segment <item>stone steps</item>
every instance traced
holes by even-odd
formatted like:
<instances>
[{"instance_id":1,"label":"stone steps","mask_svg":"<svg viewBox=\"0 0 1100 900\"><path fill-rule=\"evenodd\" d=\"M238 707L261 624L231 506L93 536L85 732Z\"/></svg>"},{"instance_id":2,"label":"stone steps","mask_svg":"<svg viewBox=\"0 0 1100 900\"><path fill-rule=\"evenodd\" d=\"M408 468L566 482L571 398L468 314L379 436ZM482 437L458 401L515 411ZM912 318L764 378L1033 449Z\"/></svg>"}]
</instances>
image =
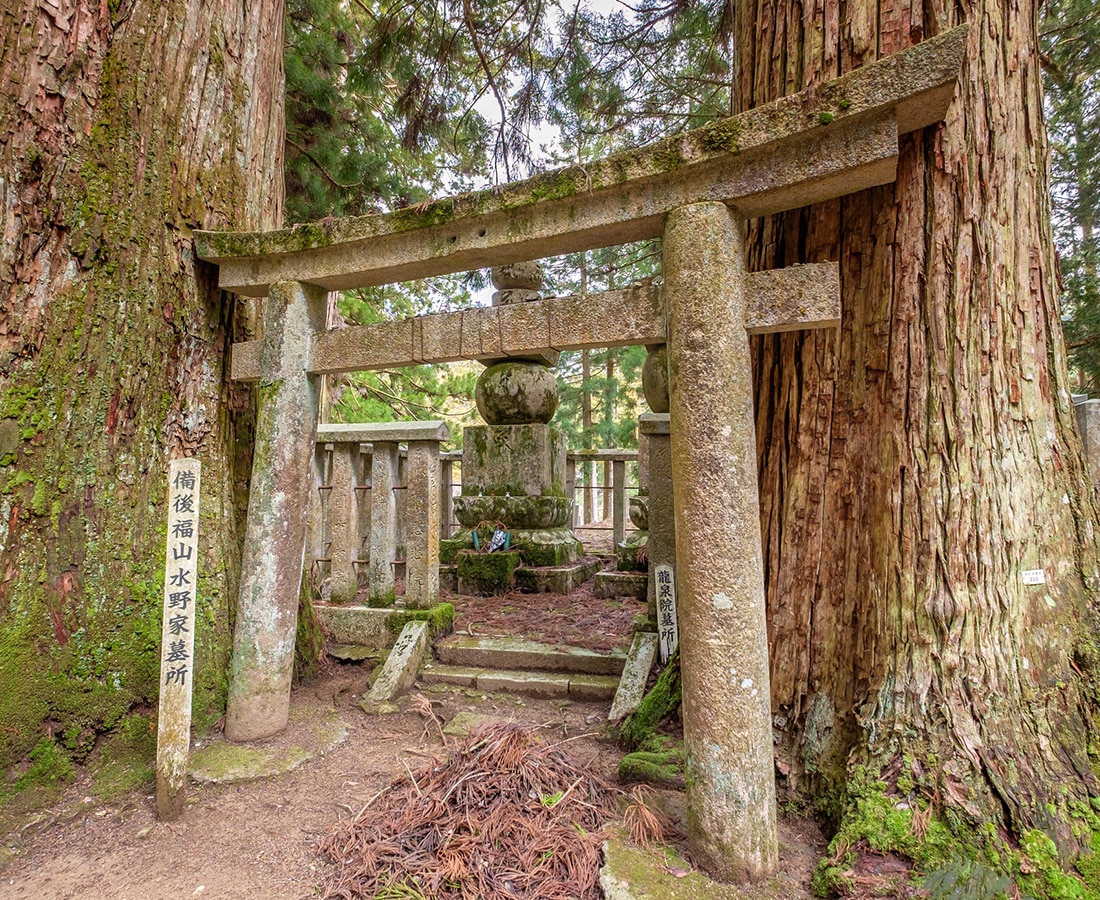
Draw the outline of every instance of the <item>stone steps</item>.
<instances>
[{"instance_id":1,"label":"stone steps","mask_svg":"<svg viewBox=\"0 0 1100 900\"><path fill-rule=\"evenodd\" d=\"M420 672L420 679L427 684L441 683L474 688L484 691L514 693L538 696L569 697L577 700L602 701L611 700L615 695L621 679L616 675L582 674L558 672L497 669L450 665L439 663L425 663Z\"/></svg>"},{"instance_id":2,"label":"stone steps","mask_svg":"<svg viewBox=\"0 0 1100 900\"><path fill-rule=\"evenodd\" d=\"M483 669L506 670L530 670L591 675L619 676L622 672L627 654L621 650L604 653L573 647L563 648L539 642L509 637L484 637L464 635L454 635L437 643L435 653L437 660L447 665Z\"/></svg>"}]
</instances>

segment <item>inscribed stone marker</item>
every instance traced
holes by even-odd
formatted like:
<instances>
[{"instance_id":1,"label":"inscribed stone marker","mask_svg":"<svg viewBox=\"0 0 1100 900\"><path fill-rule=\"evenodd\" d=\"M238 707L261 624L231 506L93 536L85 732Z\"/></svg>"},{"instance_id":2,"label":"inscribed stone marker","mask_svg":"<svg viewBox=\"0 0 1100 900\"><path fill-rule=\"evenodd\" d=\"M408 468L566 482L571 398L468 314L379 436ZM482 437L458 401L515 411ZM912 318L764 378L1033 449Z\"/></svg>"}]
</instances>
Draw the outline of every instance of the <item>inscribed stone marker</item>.
<instances>
[{"instance_id":1,"label":"inscribed stone marker","mask_svg":"<svg viewBox=\"0 0 1100 900\"><path fill-rule=\"evenodd\" d=\"M195 458L171 461L169 472L168 521L162 631L160 695L158 719L157 780L157 814L161 820L175 819L181 814L185 797L184 790L189 758L193 668L193 645L196 596L201 465Z\"/></svg>"},{"instance_id":2,"label":"inscribed stone marker","mask_svg":"<svg viewBox=\"0 0 1100 900\"><path fill-rule=\"evenodd\" d=\"M656 565L654 572L656 591L657 616L660 661L666 664L679 643L679 632L677 617L674 569L669 565Z\"/></svg>"}]
</instances>

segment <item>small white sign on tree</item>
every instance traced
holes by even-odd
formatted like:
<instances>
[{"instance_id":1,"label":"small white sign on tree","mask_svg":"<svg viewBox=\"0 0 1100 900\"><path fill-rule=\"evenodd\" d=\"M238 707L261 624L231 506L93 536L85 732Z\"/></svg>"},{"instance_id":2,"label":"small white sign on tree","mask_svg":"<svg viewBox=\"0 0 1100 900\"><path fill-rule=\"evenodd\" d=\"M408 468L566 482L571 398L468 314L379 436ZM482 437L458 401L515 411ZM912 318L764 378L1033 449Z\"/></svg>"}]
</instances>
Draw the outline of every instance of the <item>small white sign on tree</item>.
<instances>
[{"instance_id":1,"label":"small white sign on tree","mask_svg":"<svg viewBox=\"0 0 1100 900\"><path fill-rule=\"evenodd\" d=\"M199 503L202 467L197 459L171 461L169 471L168 520L163 615L157 762L157 815L162 820L175 819L182 813L185 796L184 789L189 761L193 668L193 648L198 560Z\"/></svg>"}]
</instances>

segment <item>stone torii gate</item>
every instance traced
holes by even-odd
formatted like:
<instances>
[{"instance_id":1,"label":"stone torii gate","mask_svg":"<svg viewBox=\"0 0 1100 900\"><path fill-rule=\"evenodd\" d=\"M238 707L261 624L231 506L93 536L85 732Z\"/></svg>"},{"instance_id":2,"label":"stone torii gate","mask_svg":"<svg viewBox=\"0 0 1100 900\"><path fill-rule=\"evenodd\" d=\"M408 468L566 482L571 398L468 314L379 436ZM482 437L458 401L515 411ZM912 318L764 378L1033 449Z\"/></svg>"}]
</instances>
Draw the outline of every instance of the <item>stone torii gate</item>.
<instances>
[{"instance_id":1,"label":"stone torii gate","mask_svg":"<svg viewBox=\"0 0 1100 900\"><path fill-rule=\"evenodd\" d=\"M311 224L271 233L198 233L198 256L219 265L221 288L262 298L262 338L233 347L232 378L258 383L259 414L226 725L230 740L263 738L286 727L320 374L596 347L667 343L689 819L692 851L708 870L722 878L760 877L776 870L777 848L770 698L753 404L748 334L837 325L840 317L838 267L830 263L751 274L745 268L744 221L894 181L899 135L940 122L950 102L967 43L964 26L813 89L643 148L494 189L381 215ZM412 279L607 246L662 236L664 286L476 309L324 332L325 292Z\"/></svg>"}]
</instances>

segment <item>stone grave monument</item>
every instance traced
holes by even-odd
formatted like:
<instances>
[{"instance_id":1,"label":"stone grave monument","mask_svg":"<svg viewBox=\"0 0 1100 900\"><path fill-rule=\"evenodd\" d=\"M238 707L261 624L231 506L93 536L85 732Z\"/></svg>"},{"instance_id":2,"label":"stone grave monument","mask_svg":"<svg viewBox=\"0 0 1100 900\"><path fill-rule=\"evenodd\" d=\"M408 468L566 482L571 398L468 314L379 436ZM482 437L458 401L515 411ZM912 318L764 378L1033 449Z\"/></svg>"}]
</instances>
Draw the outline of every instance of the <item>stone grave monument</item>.
<instances>
[{"instance_id":1,"label":"stone grave monument","mask_svg":"<svg viewBox=\"0 0 1100 900\"><path fill-rule=\"evenodd\" d=\"M464 530L442 543L441 561L456 564L459 591L490 592L511 587L519 567L518 584L527 589L563 587L528 570L548 567L565 568L582 557L582 544L571 531L573 500L565 495L566 444L564 435L549 424L558 406L557 380L552 367L558 361L558 352L543 352L497 359L488 364L476 384L476 404L486 424L466 427L463 432L462 495L454 500L454 514ZM537 262L520 262L493 268L494 307L540 300L542 272ZM498 529L508 534L508 549L493 554L479 553Z\"/></svg>"}]
</instances>

